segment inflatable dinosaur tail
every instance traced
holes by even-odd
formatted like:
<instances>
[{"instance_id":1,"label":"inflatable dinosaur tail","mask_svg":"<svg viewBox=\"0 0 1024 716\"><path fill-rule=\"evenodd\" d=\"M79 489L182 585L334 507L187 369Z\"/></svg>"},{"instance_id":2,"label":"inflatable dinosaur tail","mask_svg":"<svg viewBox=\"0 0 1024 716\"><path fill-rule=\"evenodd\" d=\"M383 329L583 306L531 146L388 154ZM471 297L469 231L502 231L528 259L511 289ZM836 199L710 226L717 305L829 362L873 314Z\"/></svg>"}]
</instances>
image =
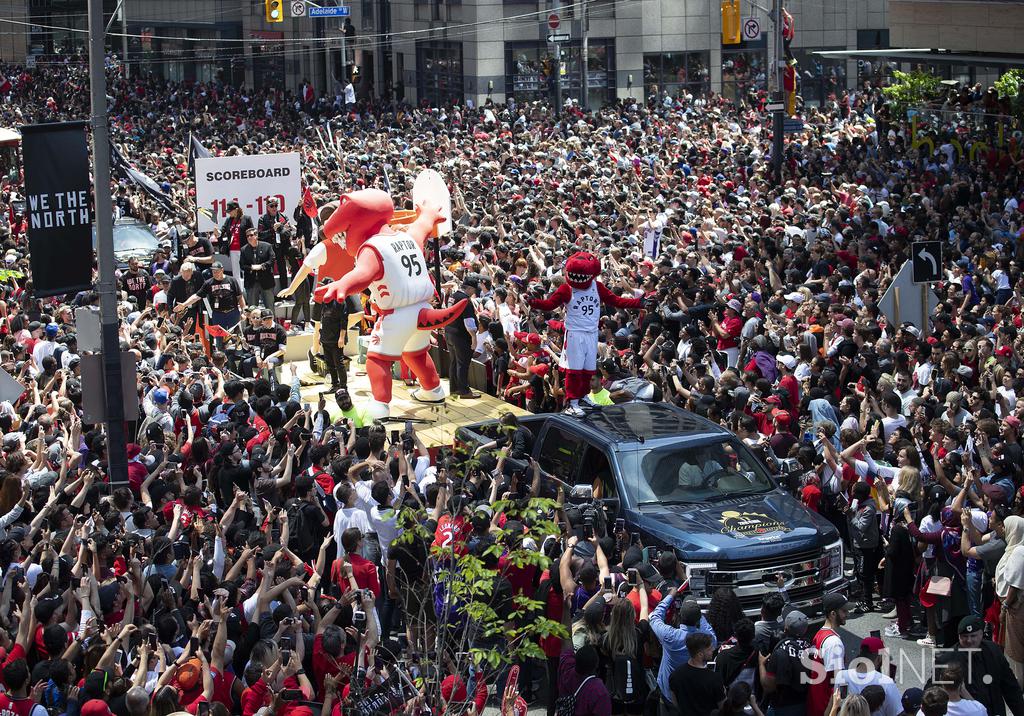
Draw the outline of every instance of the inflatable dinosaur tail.
<instances>
[{"instance_id":1,"label":"inflatable dinosaur tail","mask_svg":"<svg viewBox=\"0 0 1024 716\"><path fill-rule=\"evenodd\" d=\"M446 326L458 317L466 307L468 299L462 299L457 303L450 307L441 309L427 308L422 308L418 315L418 328L422 330L430 330Z\"/></svg>"}]
</instances>

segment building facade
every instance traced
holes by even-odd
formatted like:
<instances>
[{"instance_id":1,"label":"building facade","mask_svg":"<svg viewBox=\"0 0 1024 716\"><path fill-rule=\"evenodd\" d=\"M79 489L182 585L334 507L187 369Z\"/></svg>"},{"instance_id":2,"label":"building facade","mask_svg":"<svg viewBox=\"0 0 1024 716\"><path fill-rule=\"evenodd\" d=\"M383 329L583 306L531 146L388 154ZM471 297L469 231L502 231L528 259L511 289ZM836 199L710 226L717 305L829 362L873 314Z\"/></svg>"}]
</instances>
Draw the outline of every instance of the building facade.
<instances>
[{"instance_id":1,"label":"building facade","mask_svg":"<svg viewBox=\"0 0 1024 716\"><path fill-rule=\"evenodd\" d=\"M338 92L347 76L353 76L357 92L364 96L393 96L430 104L462 102L554 100L557 94L596 106L618 98L647 96L657 91L720 92L734 97L753 87L764 87L767 73L768 1L739 0L745 26L762 28L759 38L751 31L740 45L722 45L721 0L596 0L525 2L517 0L347 0L352 17L346 33L341 19L292 18L291 0L285 0L285 22L266 23L263 0L124 0L130 68L172 80L203 81L218 79L248 86L274 86L296 91L306 79L317 89ZM793 51L800 63L801 95L815 103L837 89L854 84L865 62L824 60L809 53L814 50L879 49L888 47L888 3L898 0L788 0L785 5L797 23ZM64 47L84 46L85 0L0 0L0 14L28 21L24 37L7 33L0 44L0 59L17 62ZM121 55L121 23L114 22L111 50ZM105 0L107 13L114 13L117 0ZM331 5L341 0L316 0L317 5ZM549 34L560 36L557 44L548 41Z\"/></svg>"},{"instance_id":2,"label":"building facade","mask_svg":"<svg viewBox=\"0 0 1024 716\"><path fill-rule=\"evenodd\" d=\"M639 97L657 90L716 91L733 97L752 86L764 86L767 67L768 12L745 0L741 0L741 17L754 20L762 31L759 38L746 40L737 45L722 45L721 0L589 0L563 4L514 2L507 0L415 0L391 6L389 51L394 85L408 99L433 103L464 99L504 101L508 96L524 102L556 96L557 51L561 53L561 87L563 96L582 100L584 82L591 107L616 98ZM855 61L827 61L808 54L815 49L880 49L888 46L887 0L791 0L785 4L796 21L794 53L800 62L802 93L807 100L818 101L835 89L854 84L858 74L871 71ZM547 41L548 35L569 35L565 42L556 45ZM551 14L559 15L558 28L549 25Z\"/></svg>"}]
</instances>

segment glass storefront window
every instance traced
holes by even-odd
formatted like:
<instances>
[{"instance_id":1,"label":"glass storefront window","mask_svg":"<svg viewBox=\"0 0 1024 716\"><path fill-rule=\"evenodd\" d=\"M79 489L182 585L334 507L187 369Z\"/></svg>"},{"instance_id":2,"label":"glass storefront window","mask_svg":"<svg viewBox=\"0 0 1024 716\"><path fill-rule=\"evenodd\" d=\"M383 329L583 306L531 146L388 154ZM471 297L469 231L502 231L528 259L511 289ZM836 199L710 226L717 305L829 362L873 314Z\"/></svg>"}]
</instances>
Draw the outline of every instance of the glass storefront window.
<instances>
[{"instance_id":1,"label":"glass storefront window","mask_svg":"<svg viewBox=\"0 0 1024 716\"><path fill-rule=\"evenodd\" d=\"M417 42L417 63L418 95L420 102L425 102L433 107L462 102L464 97L463 84L463 66L462 43L437 41Z\"/></svg>"},{"instance_id":2,"label":"glass storefront window","mask_svg":"<svg viewBox=\"0 0 1024 716\"><path fill-rule=\"evenodd\" d=\"M816 52L842 48L795 48L793 54L798 63L798 94L808 106L820 106L832 95L838 96L846 86L846 61L823 58L814 54Z\"/></svg>"},{"instance_id":3,"label":"glass storefront window","mask_svg":"<svg viewBox=\"0 0 1024 716\"><path fill-rule=\"evenodd\" d=\"M766 54L764 49L755 49L732 51L723 48L722 55L722 95L735 102L743 101L751 91L758 91L767 89L766 64Z\"/></svg>"},{"instance_id":4,"label":"glass storefront window","mask_svg":"<svg viewBox=\"0 0 1024 716\"><path fill-rule=\"evenodd\" d=\"M649 97L653 94L666 92L675 97L685 91L695 95L702 95L710 92L709 51L698 52L650 54L644 56L644 93Z\"/></svg>"},{"instance_id":5,"label":"glass storefront window","mask_svg":"<svg viewBox=\"0 0 1024 716\"><path fill-rule=\"evenodd\" d=\"M558 65L552 46L545 42L523 42L506 44L506 86L509 90L508 94L520 102L542 100L553 100L556 92L555 77ZM588 102L591 107L599 107L615 100L614 40L597 38L588 42L587 65ZM582 45L578 42L561 44L562 66L561 86L563 102L569 97L579 101L582 91Z\"/></svg>"}]
</instances>

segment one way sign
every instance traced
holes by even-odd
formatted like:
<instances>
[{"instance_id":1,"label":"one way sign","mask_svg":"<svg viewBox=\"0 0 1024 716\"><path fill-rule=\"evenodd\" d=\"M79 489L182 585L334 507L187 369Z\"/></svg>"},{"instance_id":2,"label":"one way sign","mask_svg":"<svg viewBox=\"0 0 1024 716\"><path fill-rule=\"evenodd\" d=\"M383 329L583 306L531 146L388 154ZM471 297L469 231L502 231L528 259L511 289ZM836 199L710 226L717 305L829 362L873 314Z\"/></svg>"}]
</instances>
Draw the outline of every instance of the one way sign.
<instances>
[{"instance_id":1,"label":"one way sign","mask_svg":"<svg viewBox=\"0 0 1024 716\"><path fill-rule=\"evenodd\" d=\"M914 284L933 283L942 279L942 246L940 241L920 241L912 243L912 279Z\"/></svg>"}]
</instances>

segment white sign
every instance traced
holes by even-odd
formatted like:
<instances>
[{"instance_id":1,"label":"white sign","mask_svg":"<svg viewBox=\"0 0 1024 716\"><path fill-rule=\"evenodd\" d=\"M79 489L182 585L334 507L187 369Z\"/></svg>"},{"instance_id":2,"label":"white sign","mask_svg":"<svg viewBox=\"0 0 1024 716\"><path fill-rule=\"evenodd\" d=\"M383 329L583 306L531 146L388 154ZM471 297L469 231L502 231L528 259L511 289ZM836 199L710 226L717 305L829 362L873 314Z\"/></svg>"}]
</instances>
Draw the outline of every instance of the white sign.
<instances>
[{"instance_id":1,"label":"white sign","mask_svg":"<svg viewBox=\"0 0 1024 716\"><path fill-rule=\"evenodd\" d=\"M306 16L306 4L305 0L294 0L290 3L291 13L291 17L302 17Z\"/></svg>"},{"instance_id":2,"label":"white sign","mask_svg":"<svg viewBox=\"0 0 1024 716\"><path fill-rule=\"evenodd\" d=\"M747 41L754 41L760 38L761 32L761 28L759 20L753 17L743 19L742 30L743 39Z\"/></svg>"},{"instance_id":3,"label":"white sign","mask_svg":"<svg viewBox=\"0 0 1024 716\"><path fill-rule=\"evenodd\" d=\"M236 201L244 214L252 218L254 225L267 210L267 203L270 198L277 198L279 211L289 216L301 202L300 181L300 156L297 152L248 156L200 158L195 159L196 202L199 210L197 227L200 233L221 227L226 215L228 202Z\"/></svg>"}]
</instances>

